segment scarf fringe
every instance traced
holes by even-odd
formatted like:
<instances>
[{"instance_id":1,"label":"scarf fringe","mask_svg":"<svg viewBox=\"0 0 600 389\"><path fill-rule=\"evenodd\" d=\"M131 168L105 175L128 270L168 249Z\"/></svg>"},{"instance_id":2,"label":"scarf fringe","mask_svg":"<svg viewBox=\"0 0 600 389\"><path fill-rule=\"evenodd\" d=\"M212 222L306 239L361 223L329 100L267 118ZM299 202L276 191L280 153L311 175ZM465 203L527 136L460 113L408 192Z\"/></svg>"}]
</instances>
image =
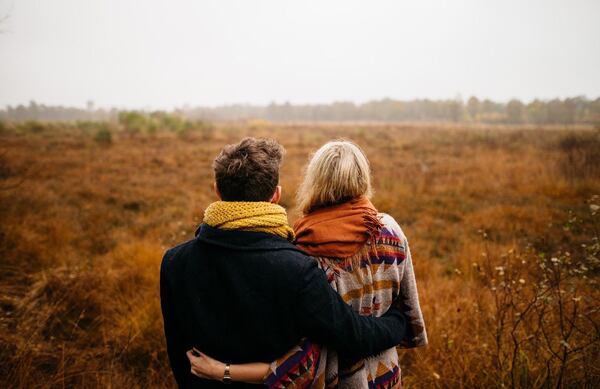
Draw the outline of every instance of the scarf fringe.
<instances>
[{"instance_id":1,"label":"scarf fringe","mask_svg":"<svg viewBox=\"0 0 600 389\"><path fill-rule=\"evenodd\" d=\"M364 224L367 229L366 233L368 234L368 242L373 245L376 244L377 237L379 236L380 232L383 227L381 220L376 211L373 212L375 213L367 214L363 216Z\"/></svg>"},{"instance_id":2,"label":"scarf fringe","mask_svg":"<svg viewBox=\"0 0 600 389\"><path fill-rule=\"evenodd\" d=\"M319 257L348 258L357 254L366 243L374 244L383 226L376 210L370 201L365 196L361 196L344 203L309 213L296 222L295 228L297 237L296 244L310 254Z\"/></svg>"}]
</instances>

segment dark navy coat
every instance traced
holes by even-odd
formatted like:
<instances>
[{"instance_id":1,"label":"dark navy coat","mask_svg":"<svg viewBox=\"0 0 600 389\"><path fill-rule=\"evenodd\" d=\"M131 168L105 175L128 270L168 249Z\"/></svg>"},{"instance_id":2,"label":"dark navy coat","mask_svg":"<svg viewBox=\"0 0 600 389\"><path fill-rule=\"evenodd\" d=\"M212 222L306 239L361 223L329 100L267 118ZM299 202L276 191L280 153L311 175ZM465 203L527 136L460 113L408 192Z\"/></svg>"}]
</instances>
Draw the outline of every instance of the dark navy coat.
<instances>
[{"instance_id":1,"label":"dark navy coat","mask_svg":"<svg viewBox=\"0 0 600 389\"><path fill-rule=\"evenodd\" d=\"M392 309L382 318L362 317L355 313L329 285L323 271L318 268L316 261L287 241L269 233L219 230L204 224L199 227L196 238L166 251L161 265L160 282L161 303L169 358L179 388L209 388L225 386L220 382L200 379L190 373L190 365L185 353L194 346L208 355L224 362L239 363L263 361L269 363L284 354L304 337L333 348L346 359L356 359L371 355L399 344L405 334L406 319L399 311ZM232 387L258 387L250 384L233 383Z\"/></svg>"}]
</instances>

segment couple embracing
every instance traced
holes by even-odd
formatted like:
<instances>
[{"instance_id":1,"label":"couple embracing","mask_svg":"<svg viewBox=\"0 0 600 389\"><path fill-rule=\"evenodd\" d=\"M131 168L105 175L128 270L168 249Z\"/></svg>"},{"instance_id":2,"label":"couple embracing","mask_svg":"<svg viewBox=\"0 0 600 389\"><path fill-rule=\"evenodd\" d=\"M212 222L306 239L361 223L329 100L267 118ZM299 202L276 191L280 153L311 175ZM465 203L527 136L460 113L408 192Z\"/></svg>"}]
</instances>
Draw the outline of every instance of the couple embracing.
<instances>
[{"instance_id":1,"label":"couple embracing","mask_svg":"<svg viewBox=\"0 0 600 389\"><path fill-rule=\"evenodd\" d=\"M371 189L369 163L361 149L349 140L325 143L311 158L297 196L298 206L303 215L292 228L288 223L285 209L277 204L282 196L278 173L285 149L274 140L247 138L237 144L226 146L214 161L215 191L220 200L208 206L195 238L167 251L162 261L160 278L161 300L168 355L179 388L217 388L227 384L240 388L265 386L273 388L398 388L402 385L396 347L409 348L426 345L427 337L419 302L408 242L400 227L391 216L379 213L369 200Z\"/></svg>"}]
</instances>

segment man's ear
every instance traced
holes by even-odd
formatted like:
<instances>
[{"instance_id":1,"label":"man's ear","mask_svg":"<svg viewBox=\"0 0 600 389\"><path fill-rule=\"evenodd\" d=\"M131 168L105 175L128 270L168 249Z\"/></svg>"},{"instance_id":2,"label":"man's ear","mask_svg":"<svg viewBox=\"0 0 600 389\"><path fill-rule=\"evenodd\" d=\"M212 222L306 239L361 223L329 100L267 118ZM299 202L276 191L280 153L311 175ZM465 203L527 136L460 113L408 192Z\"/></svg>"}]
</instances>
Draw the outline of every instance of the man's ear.
<instances>
[{"instance_id":1,"label":"man's ear","mask_svg":"<svg viewBox=\"0 0 600 389\"><path fill-rule=\"evenodd\" d=\"M279 184L276 188L274 193L270 201L271 203L278 204L281 198L282 190L282 188Z\"/></svg>"},{"instance_id":2,"label":"man's ear","mask_svg":"<svg viewBox=\"0 0 600 389\"><path fill-rule=\"evenodd\" d=\"M219 190L217 186L216 182L213 183L213 188L219 200L222 200L222 198Z\"/></svg>"}]
</instances>

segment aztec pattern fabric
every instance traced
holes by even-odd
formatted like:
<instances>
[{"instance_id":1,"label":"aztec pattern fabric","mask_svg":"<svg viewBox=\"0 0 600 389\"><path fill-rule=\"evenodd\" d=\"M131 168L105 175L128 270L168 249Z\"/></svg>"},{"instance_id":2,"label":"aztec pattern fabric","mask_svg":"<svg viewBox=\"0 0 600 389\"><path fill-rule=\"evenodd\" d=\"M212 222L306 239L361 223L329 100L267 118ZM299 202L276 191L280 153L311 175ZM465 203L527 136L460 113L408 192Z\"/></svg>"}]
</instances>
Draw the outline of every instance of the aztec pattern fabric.
<instances>
[{"instance_id":1,"label":"aztec pattern fabric","mask_svg":"<svg viewBox=\"0 0 600 389\"><path fill-rule=\"evenodd\" d=\"M286 212L284 208L276 204L267 202L256 202L218 201L211 204L206 208L204 216L204 222L212 227L227 230L240 230L271 233L293 242L295 235L293 229L289 226Z\"/></svg>"},{"instance_id":2,"label":"aztec pattern fabric","mask_svg":"<svg viewBox=\"0 0 600 389\"><path fill-rule=\"evenodd\" d=\"M325 376L324 373L326 365L325 364L326 350L304 338L299 345L293 348L276 362L271 365L272 370L267 376L264 382L269 388L305 389L310 388L323 388Z\"/></svg>"},{"instance_id":3,"label":"aztec pattern fabric","mask_svg":"<svg viewBox=\"0 0 600 389\"><path fill-rule=\"evenodd\" d=\"M393 305L399 307L408 317L407 337L398 347L405 348L421 347L427 344L427 336L419 302L411 256L406 237L396 221L389 215L379 214L384 225L374 243L367 242L364 251L368 253L360 262L360 270L353 269L353 261L349 259L316 258L321 268L326 274L330 284L354 310L364 316L382 316ZM396 348L388 349L375 356L367 358L351 366L343 366L338 360L336 352L312 343L308 339L303 342L285 355L272 363L265 381L270 388L315 388L319 389L340 388L353 388L385 389L401 387L401 372ZM301 361L306 361L309 355L311 359L311 369L299 366Z\"/></svg>"}]
</instances>

